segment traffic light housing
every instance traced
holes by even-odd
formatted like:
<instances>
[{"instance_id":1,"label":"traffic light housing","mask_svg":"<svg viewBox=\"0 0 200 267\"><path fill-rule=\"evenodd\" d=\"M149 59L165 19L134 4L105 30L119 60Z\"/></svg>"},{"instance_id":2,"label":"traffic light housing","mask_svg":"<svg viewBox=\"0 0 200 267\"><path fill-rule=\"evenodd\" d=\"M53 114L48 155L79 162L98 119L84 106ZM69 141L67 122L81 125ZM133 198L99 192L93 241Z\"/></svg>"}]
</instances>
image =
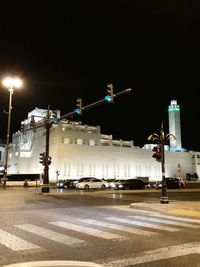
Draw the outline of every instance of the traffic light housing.
<instances>
[{"instance_id":1,"label":"traffic light housing","mask_svg":"<svg viewBox=\"0 0 200 267\"><path fill-rule=\"evenodd\" d=\"M108 95L105 96L105 100L110 103L113 103L114 102L114 98L112 97L114 97L113 90L113 84L109 84L108 83L107 88Z\"/></svg>"},{"instance_id":2,"label":"traffic light housing","mask_svg":"<svg viewBox=\"0 0 200 267\"><path fill-rule=\"evenodd\" d=\"M51 110L50 119L51 123L55 123L55 125L58 121L58 114L57 110L53 110L52 112Z\"/></svg>"},{"instance_id":3,"label":"traffic light housing","mask_svg":"<svg viewBox=\"0 0 200 267\"><path fill-rule=\"evenodd\" d=\"M75 113L79 114L77 115L82 115L82 99L80 98L76 100L76 106Z\"/></svg>"},{"instance_id":4,"label":"traffic light housing","mask_svg":"<svg viewBox=\"0 0 200 267\"><path fill-rule=\"evenodd\" d=\"M39 162L40 163L45 166L46 158L46 156L44 152L42 153L40 153Z\"/></svg>"},{"instance_id":5,"label":"traffic light housing","mask_svg":"<svg viewBox=\"0 0 200 267\"><path fill-rule=\"evenodd\" d=\"M50 165L52 161L52 160L51 156L48 156L47 159L47 164Z\"/></svg>"},{"instance_id":6,"label":"traffic light housing","mask_svg":"<svg viewBox=\"0 0 200 267\"><path fill-rule=\"evenodd\" d=\"M35 125L36 123L35 122L34 115L31 115L30 126L31 127L34 129L35 129Z\"/></svg>"},{"instance_id":7,"label":"traffic light housing","mask_svg":"<svg viewBox=\"0 0 200 267\"><path fill-rule=\"evenodd\" d=\"M24 123L21 123L21 131L24 135L25 127Z\"/></svg>"},{"instance_id":8,"label":"traffic light housing","mask_svg":"<svg viewBox=\"0 0 200 267\"><path fill-rule=\"evenodd\" d=\"M157 160L155 161L162 162L161 147L160 145L153 147L152 151L155 152L155 153L151 156Z\"/></svg>"}]
</instances>

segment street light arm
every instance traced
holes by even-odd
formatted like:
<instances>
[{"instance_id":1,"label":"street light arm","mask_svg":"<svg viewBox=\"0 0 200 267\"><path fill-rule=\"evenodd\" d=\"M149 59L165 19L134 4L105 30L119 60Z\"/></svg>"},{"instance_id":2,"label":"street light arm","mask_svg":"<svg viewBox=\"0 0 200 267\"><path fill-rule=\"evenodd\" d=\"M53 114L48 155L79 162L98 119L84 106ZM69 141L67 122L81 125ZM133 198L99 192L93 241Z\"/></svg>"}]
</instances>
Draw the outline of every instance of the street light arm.
<instances>
[{"instance_id":1,"label":"street light arm","mask_svg":"<svg viewBox=\"0 0 200 267\"><path fill-rule=\"evenodd\" d=\"M174 134L167 134L166 137L167 140L173 140L171 141L176 140L176 138Z\"/></svg>"},{"instance_id":2,"label":"street light arm","mask_svg":"<svg viewBox=\"0 0 200 267\"><path fill-rule=\"evenodd\" d=\"M159 135L155 133L151 134L150 137L149 135L147 139L148 141L153 140L151 141L159 140Z\"/></svg>"}]
</instances>

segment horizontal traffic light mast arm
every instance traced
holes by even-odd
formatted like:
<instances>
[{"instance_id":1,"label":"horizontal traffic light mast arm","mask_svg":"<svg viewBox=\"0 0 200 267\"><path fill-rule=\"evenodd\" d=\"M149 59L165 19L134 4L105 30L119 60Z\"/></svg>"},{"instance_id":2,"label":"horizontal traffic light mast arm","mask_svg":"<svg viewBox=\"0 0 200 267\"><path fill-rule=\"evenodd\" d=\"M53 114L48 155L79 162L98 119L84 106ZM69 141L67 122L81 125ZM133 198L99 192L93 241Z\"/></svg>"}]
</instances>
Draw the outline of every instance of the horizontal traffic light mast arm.
<instances>
[{"instance_id":1,"label":"horizontal traffic light mast arm","mask_svg":"<svg viewBox=\"0 0 200 267\"><path fill-rule=\"evenodd\" d=\"M113 95L113 98L120 96L127 93L131 92L133 90L130 88L128 88L124 90Z\"/></svg>"},{"instance_id":2,"label":"horizontal traffic light mast arm","mask_svg":"<svg viewBox=\"0 0 200 267\"><path fill-rule=\"evenodd\" d=\"M71 116L76 114L76 112L74 111L71 112L66 114L62 116L59 116L61 117L57 120L59 121L66 118L71 117Z\"/></svg>"},{"instance_id":3,"label":"horizontal traffic light mast arm","mask_svg":"<svg viewBox=\"0 0 200 267\"><path fill-rule=\"evenodd\" d=\"M82 111L84 111L88 109L92 108L98 105L105 103L106 103L108 102L104 99L102 99L100 100L87 105L84 107L82 107ZM113 95L113 98L120 96L127 93L131 92L131 90L133 89L129 88L127 89L126 89ZM71 112L60 117L59 120L65 119L72 116L73 115L77 113L74 111L72 112Z\"/></svg>"}]
</instances>

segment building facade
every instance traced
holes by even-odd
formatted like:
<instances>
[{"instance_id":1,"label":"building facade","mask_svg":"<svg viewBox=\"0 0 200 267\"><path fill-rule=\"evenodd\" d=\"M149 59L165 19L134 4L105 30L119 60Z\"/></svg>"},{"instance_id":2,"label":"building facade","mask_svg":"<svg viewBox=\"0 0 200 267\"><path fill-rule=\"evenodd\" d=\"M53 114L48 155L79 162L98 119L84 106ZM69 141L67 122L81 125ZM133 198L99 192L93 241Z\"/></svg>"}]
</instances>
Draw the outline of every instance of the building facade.
<instances>
[{"instance_id":1,"label":"building facade","mask_svg":"<svg viewBox=\"0 0 200 267\"><path fill-rule=\"evenodd\" d=\"M52 162L49 168L49 178L50 182L55 182L58 178L59 172L59 179L77 179L83 177L111 178L124 179L140 177L149 177L149 181L158 181L162 179L161 164L154 159L152 149L154 145L150 144L146 145L142 148L135 146L133 141L116 140L110 135L102 134L100 126L94 126L84 125L80 122L64 120L59 120L59 112L57 112L58 119L57 123L53 122L50 129L49 148L49 154L52 158ZM39 154L45 152L46 140L46 131L45 127L46 110L36 108L28 114L28 118L22 122L23 129L17 132L12 135L12 144L9 145L8 174L42 174L44 167L39 161ZM200 176L200 152L172 151L169 146L165 146L165 167L166 177L173 177L177 175L177 170L181 171L181 175L184 179L188 173L192 174L197 172ZM35 128L31 127L31 121L34 115L35 119Z\"/></svg>"}]
</instances>

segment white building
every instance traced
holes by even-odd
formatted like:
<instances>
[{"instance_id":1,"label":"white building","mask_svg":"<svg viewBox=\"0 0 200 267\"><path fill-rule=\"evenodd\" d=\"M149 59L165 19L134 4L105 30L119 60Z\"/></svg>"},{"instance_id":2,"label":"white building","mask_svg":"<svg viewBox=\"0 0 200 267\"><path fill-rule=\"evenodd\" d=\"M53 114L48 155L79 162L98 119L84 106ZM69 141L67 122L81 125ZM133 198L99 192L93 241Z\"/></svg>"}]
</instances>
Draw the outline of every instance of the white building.
<instances>
[{"instance_id":1,"label":"white building","mask_svg":"<svg viewBox=\"0 0 200 267\"><path fill-rule=\"evenodd\" d=\"M50 182L56 181L58 170L60 174L59 178L66 179L72 179L89 176L101 178L124 178L149 177L150 181L162 180L161 164L151 157L153 154L152 149L154 145L149 144L141 148L134 146L134 141L114 140L112 135L102 135L100 126L94 126L84 125L80 122L67 121L63 119L52 125L50 129L49 150L49 154L52 158L52 162L49 168L49 178ZM44 125L47 110L37 108L28 114L28 118L22 122L24 126L24 131L19 131L13 134L12 139L12 143L9 148L8 170L8 174L43 174L43 166L39 161L39 157L40 153L45 152L46 140L46 132ZM173 177L177 175L177 169L181 170L181 176L185 179L187 173L193 174L196 173L200 176L200 152L175 151L171 151L168 145L165 148L165 177ZM30 122L33 115L36 119L36 126L34 130L30 128ZM59 119L59 111L57 113Z\"/></svg>"}]
</instances>

